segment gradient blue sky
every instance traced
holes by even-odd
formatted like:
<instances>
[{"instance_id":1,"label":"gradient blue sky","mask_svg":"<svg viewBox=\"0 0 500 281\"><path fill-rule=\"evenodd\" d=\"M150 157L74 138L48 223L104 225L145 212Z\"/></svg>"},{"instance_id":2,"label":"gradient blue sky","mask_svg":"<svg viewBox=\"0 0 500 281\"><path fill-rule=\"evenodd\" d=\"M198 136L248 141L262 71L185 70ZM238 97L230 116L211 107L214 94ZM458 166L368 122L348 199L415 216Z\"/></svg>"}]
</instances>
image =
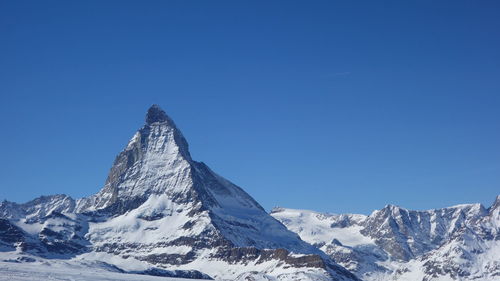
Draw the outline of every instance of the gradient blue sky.
<instances>
[{"instance_id":1,"label":"gradient blue sky","mask_svg":"<svg viewBox=\"0 0 500 281\"><path fill-rule=\"evenodd\" d=\"M496 1L55 1L0 1L0 10L0 199L23 202L43 194L65 193L77 198L95 193L101 188L115 156L143 123L145 111L153 103L159 103L176 122L188 140L192 156L242 187L268 209L275 205L324 211L368 213L390 203L414 209L436 208L460 203L479 202L489 206L500 191L500 3Z\"/></svg>"}]
</instances>

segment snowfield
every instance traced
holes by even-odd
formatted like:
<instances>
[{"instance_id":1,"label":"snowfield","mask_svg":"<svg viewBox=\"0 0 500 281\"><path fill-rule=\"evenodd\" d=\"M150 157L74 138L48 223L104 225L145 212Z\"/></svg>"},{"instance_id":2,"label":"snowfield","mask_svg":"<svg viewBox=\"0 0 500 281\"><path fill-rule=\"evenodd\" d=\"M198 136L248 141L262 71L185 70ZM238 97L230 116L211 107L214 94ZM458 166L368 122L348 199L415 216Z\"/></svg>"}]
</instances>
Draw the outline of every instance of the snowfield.
<instances>
[{"instance_id":1,"label":"snowfield","mask_svg":"<svg viewBox=\"0 0 500 281\"><path fill-rule=\"evenodd\" d=\"M64 264L34 263L0 262L0 280L17 281L53 280L56 281L124 281L182 281L191 280L195 281L200 279L189 279L151 276L135 274L129 274L109 271L96 267L84 267L73 264L66 263Z\"/></svg>"}]
</instances>

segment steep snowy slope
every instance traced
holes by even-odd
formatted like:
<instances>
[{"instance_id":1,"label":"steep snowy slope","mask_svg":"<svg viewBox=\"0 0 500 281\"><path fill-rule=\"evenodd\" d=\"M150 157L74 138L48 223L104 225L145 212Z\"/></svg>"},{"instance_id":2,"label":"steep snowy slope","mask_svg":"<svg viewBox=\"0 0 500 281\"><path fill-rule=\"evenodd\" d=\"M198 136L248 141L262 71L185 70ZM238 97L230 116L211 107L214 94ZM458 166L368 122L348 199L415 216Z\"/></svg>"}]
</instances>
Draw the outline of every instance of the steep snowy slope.
<instances>
[{"instance_id":1,"label":"steep snowy slope","mask_svg":"<svg viewBox=\"0 0 500 281\"><path fill-rule=\"evenodd\" d=\"M458 229L451 235L450 239L446 241L438 248L420 257L414 262L408 265L402 266L398 273L397 278L409 280L414 280L415 274L421 274L429 280L435 279L448 280L500 280L500 196L497 197L494 203L483 217L477 218Z\"/></svg>"},{"instance_id":2,"label":"steep snowy slope","mask_svg":"<svg viewBox=\"0 0 500 281\"><path fill-rule=\"evenodd\" d=\"M329 255L336 261L366 280L387 280L393 278L400 280L500 280L500 260L498 210L500 205L498 197L492 207L487 210L479 204L460 205L447 208L424 211L412 211L390 205L367 216L361 215L341 215L323 214L311 211L276 208L270 214L285 224L291 230L297 233L305 240L313 244Z\"/></svg>"},{"instance_id":3,"label":"steep snowy slope","mask_svg":"<svg viewBox=\"0 0 500 281\"><path fill-rule=\"evenodd\" d=\"M43 257L64 256L78 260L83 254L90 258L96 254L105 254L98 257L112 264L112 256L146 263L157 268L173 270L197 270L216 278L276 278L284 280L356 280L355 276L334 262L316 248L305 242L266 212L256 201L240 188L215 173L202 163L192 160L186 140L170 118L156 104L148 110L145 124L131 139L125 149L117 156L104 186L97 194L76 201L64 195L40 198L25 204L6 202L0 203L0 213L3 220L0 226L0 240L4 248L34 254Z\"/></svg>"}]
</instances>

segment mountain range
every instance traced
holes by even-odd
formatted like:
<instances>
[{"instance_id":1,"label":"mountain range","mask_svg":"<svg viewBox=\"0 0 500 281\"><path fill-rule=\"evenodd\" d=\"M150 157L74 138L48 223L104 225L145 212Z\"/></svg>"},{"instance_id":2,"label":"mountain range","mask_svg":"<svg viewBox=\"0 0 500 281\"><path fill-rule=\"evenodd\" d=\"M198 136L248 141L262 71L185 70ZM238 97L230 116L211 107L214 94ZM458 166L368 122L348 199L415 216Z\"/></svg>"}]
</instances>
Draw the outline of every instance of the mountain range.
<instances>
[{"instance_id":1,"label":"mountain range","mask_svg":"<svg viewBox=\"0 0 500 281\"><path fill-rule=\"evenodd\" d=\"M278 219L291 230L299 234L301 238L320 249L334 260L364 280L480 280L500 280L500 195L491 207L486 208L479 204L465 204L447 208L422 211L412 211L393 205L389 205L368 215L350 214L325 214L312 211L277 208L272 210L271 215Z\"/></svg>"},{"instance_id":2,"label":"mountain range","mask_svg":"<svg viewBox=\"0 0 500 281\"><path fill-rule=\"evenodd\" d=\"M369 215L341 214L324 214L311 211L276 208L269 213L241 188L220 176L203 163L192 159L187 142L171 118L156 104L147 111L145 125L137 131L114 161L104 185L96 194L76 200L66 195L43 196L22 204L6 201L0 202L0 265L14 264L76 268L92 271L96 269L124 274L139 274L170 277L225 280L302 280L306 281L349 280L500 280L500 210L500 196L490 208L475 204L425 211L412 211L390 205Z\"/></svg>"}]
</instances>

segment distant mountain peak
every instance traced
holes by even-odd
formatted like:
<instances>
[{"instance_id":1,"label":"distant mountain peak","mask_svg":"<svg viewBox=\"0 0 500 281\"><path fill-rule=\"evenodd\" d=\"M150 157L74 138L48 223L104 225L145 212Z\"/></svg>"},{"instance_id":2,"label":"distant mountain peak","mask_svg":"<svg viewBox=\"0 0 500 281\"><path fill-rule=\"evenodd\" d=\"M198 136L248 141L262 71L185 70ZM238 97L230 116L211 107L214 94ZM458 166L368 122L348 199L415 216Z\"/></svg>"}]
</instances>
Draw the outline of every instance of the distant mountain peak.
<instances>
[{"instance_id":1,"label":"distant mountain peak","mask_svg":"<svg viewBox=\"0 0 500 281\"><path fill-rule=\"evenodd\" d=\"M396 210L398 210L405 209L397 205L391 204L387 204L383 209Z\"/></svg>"},{"instance_id":2,"label":"distant mountain peak","mask_svg":"<svg viewBox=\"0 0 500 281\"><path fill-rule=\"evenodd\" d=\"M171 120L164 110L158 105L157 104L153 104L148 110L146 116L146 123L149 125L158 122L162 122L171 121Z\"/></svg>"}]
</instances>

